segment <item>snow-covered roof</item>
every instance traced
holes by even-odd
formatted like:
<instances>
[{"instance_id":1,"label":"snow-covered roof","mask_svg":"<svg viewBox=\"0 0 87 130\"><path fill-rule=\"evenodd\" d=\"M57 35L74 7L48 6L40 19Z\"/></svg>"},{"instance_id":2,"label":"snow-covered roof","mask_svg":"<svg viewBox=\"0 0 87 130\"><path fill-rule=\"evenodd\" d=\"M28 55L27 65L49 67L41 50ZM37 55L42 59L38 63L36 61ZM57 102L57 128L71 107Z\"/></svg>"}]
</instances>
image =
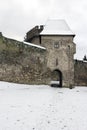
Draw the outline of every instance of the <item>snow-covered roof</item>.
<instances>
[{"instance_id":1,"label":"snow-covered roof","mask_svg":"<svg viewBox=\"0 0 87 130\"><path fill-rule=\"evenodd\" d=\"M31 43L27 42L23 42L24 44L34 47L41 49L47 50L46 49L46 48L39 45L38 45Z\"/></svg>"},{"instance_id":2,"label":"snow-covered roof","mask_svg":"<svg viewBox=\"0 0 87 130\"><path fill-rule=\"evenodd\" d=\"M48 20L45 26L44 25L44 30L39 34L43 35L75 35L68 26L66 22L64 21L66 20L57 20L53 19L55 20Z\"/></svg>"},{"instance_id":3,"label":"snow-covered roof","mask_svg":"<svg viewBox=\"0 0 87 130\"><path fill-rule=\"evenodd\" d=\"M87 63L87 60L84 60L82 61Z\"/></svg>"}]
</instances>

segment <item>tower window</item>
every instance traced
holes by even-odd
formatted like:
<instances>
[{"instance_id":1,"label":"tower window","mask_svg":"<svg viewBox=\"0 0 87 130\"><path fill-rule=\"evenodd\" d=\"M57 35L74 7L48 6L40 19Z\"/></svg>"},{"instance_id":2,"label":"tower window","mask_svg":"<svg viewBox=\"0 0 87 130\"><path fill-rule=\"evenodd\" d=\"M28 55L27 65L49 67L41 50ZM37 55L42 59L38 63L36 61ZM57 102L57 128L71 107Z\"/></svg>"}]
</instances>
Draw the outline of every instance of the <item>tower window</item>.
<instances>
[{"instance_id":1,"label":"tower window","mask_svg":"<svg viewBox=\"0 0 87 130\"><path fill-rule=\"evenodd\" d=\"M70 49L70 45L68 45L69 51Z\"/></svg>"},{"instance_id":2,"label":"tower window","mask_svg":"<svg viewBox=\"0 0 87 130\"><path fill-rule=\"evenodd\" d=\"M56 60L56 66L58 66L58 57Z\"/></svg>"},{"instance_id":3,"label":"tower window","mask_svg":"<svg viewBox=\"0 0 87 130\"><path fill-rule=\"evenodd\" d=\"M54 45L55 48L59 48L59 42L55 42Z\"/></svg>"}]
</instances>

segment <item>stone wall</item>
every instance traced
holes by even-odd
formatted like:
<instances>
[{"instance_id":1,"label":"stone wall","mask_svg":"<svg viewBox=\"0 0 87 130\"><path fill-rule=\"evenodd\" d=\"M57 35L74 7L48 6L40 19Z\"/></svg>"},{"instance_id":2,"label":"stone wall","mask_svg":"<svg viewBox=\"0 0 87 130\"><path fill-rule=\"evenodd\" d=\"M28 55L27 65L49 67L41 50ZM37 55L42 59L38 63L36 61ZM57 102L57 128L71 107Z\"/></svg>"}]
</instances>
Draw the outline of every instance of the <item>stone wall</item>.
<instances>
[{"instance_id":1,"label":"stone wall","mask_svg":"<svg viewBox=\"0 0 87 130\"><path fill-rule=\"evenodd\" d=\"M75 52L75 44L71 41L73 41L73 38L71 37L53 37L42 37L42 41L41 45L47 48L46 50L31 46L27 45L23 43L12 39L8 39L8 38L2 36L2 33L0 33L0 80L2 81L6 81L19 83L36 84L49 84L52 79L52 72L55 70L60 70L62 74L63 86L69 87L70 84L75 85L83 86L87 86L87 62L76 60L73 63L73 55ZM59 45L58 48L55 48L54 45L55 41L59 41ZM62 38L62 43L61 41ZM70 53L69 51L70 48Z\"/></svg>"},{"instance_id":2,"label":"stone wall","mask_svg":"<svg viewBox=\"0 0 87 130\"><path fill-rule=\"evenodd\" d=\"M47 84L50 79L48 78L51 76L49 76L51 72L49 68L47 68L46 57L46 50L45 50L35 47L27 45L24 44L24 43L16 41L16 40L9 39L2 36L1 38L0 36L0 80L3 81L7 81L19 83L37 84Z\"/></svg>"},{"instance_id":3,"label":"stone wall","mask_svg":"<svg viewBox=\"0 0 87 130\"><path fill-rule=\"evenodd\" d=\"M79 86L87 86L87 62L82 61L78 60L75 60L74 62L75 76L75 87L76 85Z\"/></svg>"}]
</instances>

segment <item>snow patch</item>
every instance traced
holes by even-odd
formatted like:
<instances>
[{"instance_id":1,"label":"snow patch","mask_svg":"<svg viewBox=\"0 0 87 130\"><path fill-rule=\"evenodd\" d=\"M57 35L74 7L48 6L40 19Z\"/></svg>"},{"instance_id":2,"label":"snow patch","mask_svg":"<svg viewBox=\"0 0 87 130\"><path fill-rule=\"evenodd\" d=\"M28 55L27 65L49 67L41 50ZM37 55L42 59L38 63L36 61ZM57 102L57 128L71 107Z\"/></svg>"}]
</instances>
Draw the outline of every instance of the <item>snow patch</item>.
<instances>
[{"instance_id":1,"label":"snow patch","mask_svg":"<svg viewBox=\"0 0 87 130\"><path fill-rule=\"evenodd\" d=\"M42 49L46 50L46 48L38 45L36 45L32 43L26 42L22 42L25 44L31 46Z\"/></svg>"}]
</instances>

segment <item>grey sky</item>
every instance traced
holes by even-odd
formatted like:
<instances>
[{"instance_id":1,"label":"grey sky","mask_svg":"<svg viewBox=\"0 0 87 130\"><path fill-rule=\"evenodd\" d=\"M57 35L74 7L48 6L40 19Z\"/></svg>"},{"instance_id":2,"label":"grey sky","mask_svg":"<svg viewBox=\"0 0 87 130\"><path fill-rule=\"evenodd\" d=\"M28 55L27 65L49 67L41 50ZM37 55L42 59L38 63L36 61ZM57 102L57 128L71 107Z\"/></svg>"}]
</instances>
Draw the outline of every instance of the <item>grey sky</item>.
<instances>
[{"instance_id":1,"label":"grey sky","mask_svg":"<svg viewBox=\"0 0 87 130\"><path fill-rule=\"evenodd\" d=\"M23 40L24 37L27 31L31 29L32 27L36 25L45 24L47 20L47 19L51 18L60 19L65 19L71 29L76 35L74 42L76 43L77 47L77 52L75 56L75 58L82 59L85 54L87 54L87 45L86 41L87 29L87 16L86 18L87 12L87 1L85 0L46 0L0 0L0 30L3 34L5 36L19 40Z\"/></svg>"}]
</instances>

